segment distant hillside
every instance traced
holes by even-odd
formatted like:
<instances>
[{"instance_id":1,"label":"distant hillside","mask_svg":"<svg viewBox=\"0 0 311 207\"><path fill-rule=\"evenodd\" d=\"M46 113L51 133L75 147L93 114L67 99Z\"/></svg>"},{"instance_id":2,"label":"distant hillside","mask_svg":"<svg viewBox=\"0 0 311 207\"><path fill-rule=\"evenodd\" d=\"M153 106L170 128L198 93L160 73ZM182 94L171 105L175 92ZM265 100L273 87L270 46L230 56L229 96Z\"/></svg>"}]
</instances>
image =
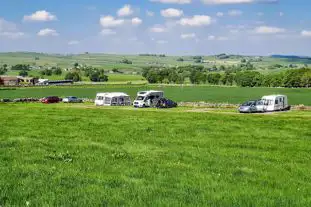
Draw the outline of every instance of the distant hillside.
<instances>
[{"instance_id":1,"label":"distant hillside","mask_svg":"<svg viewBox=\"0 0 311 207\"><path fill-rule=\"evenodd\" d=\"M273 55L270 57L275 58L279 58L294 59L300 59L304 60L303 59L307 60L311 60L311 57L306 56L302 56L288 55Z\"/></svg>"}]
</instances>

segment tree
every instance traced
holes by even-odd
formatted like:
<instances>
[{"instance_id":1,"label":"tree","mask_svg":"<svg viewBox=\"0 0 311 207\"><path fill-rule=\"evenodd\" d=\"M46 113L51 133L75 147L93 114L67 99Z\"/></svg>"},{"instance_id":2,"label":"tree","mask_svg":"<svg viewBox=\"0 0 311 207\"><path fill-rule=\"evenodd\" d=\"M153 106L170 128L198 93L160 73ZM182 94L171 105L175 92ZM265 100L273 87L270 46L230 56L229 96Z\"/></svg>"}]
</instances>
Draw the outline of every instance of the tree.
<instances>
[{"instance_id":1,"label":"tree","mask_svg":"<svg viewBox=\"0 0 311 207\"><path fill-rule=\"evenodd\" d=\"M7 71L7 66L5 63L4 65L0 67L0 75L4 75Z\"/></svg>"},{"instance_id":2,"label":"tree","mask_svg":"<svg viewBox=\"0 0 311 207\"><path fill-rule=\"evenodd\" d=\"M302 77L301 80L303 86L308 88L311 87L311 70L310 70L306 72L305 72Z\"/></svg>"},{"instance_id":3,"label":"tree","mask_svg":"<svg viewBox=\"0 0 311 207\"><path fill-rule=\"evenodd\" d=\"M91 81L94 82L107 82L108 80L108 76L104 74L104 70L100 70L98 71L93 71L93 73L89 76Z\"/></svg>"},{"instance_id":4,"label":"tree","mask_svg":"<svg viewBox=\"0 0 311 207\"><path fill-rule=\"evenodd\" d=\"M52 68L52 70L53 74L58 75L62 75L62 69L58 67L56 67Z\"/></svg>"},{"instance_id":5,"label":"tree","mask_svg":"<svg viewBox=\"0 0 311 207\"><path fill-rule=\"evenodd\" d=\"M132 61L129 60L125 58L124 59L120 61L120 63L127 64L132 64Z\"/></svg>"},{"instance_id":6,"label":"tree","mask_svg":"<svg viewBox=\"0 0 311 207\"><path fill-rule=\"evenodd\" d=\"M262 76L259 72L255 71L241 71L236 74L235 80L238 86L245 87L252 87L257 86L262 84Z\"/></svg>"},{"instance_id":7,"label":"tree","mask_svg":"<svg viewBox=\"0 0 311 207\"><path fill-rule=\"evenodd\" d=\"M177 59L177 61L182 62L184 61L184 59L180 57L180 58Z\"/></svg>"},{"instance_id":8,"label":"tree","mask_svg":"<svg viewBox=\"0 0 311 207\"><path fill-rule=\"evenodd\" d=\"M77 63L74 63L74 67L76 70L79 66L79 63L75 62Z\"/></svg>"},{"instance_id":9,"label":"tree","mask_svg":"<svg viewBox=\"0 0 311 207\"><path fill-rule=\"evenodd\" d=\"M28 72L25 70L23 70L19 72L19 76L25 77L28 76Z\"/></svg>"},{"instance_id":10,"label":"tree","mask_svg":"<svg viewBox=\"0 0 311 207\"><path fill-rule=\"evenodd\" d=\"M11 70L22 70L29 71L30 69L30 65L20 64L18 64L13 66L12 65Z\"/></svg>"},{"instance_id":11,"label":"tree","mask_svg":"<svg viewBox=\"0 0 311 207\"><path fill-rule=\"evenodd\" d=\"M80 74L77 72L70 72L66 74L65 79L66 80L73 80L74 82L78 82L82 80Z\"/></svg>"},{"instance_id":12,"label":"tree","mask_svg":"<svg viewBox=\"0 0 311 207\"><path fill-rule=\"evenodd\" d=\"M215 85L218 85L220 81L221 77L222 76L218 73L210 73L207 75L207 79L208 83Z\"/></svg>"},{"instance_id":13,"label":"tree","mask_svg":"<svg viewBox=\"0 0 311 207\"><path fill-rule=\"evenodd\" d=\"M45 69L41 71L40 72L41 75L51 76L53 72L53 71L49 69Z\"/></svg>"}]
</instances>

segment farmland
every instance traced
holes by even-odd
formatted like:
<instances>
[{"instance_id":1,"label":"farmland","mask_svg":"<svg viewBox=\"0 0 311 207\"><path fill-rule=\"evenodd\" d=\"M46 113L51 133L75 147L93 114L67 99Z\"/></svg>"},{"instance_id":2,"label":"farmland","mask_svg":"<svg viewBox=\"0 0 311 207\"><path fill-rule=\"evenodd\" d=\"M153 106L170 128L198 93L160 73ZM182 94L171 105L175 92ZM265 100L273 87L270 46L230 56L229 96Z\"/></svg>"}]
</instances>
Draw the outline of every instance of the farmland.
<instances>
[{"instance_id":1,"label":"farmland","mask_svg":"<svg viewBox=\"0 0 311 207\"><path fill-rule=\"evenodd\" d=\"M132 98L135 98L137 92L141 90L148 90L152 89L157 90L162 90L165 92L165 96L179 102L183 101L194 102L203 101L213 103L227 103L238 104L251 99L260 99L263 95L274 94L283 94L288 96L290 104L297 105L302 104L311 106L310 89L298 89L276 88L251 88L204 86L189 86L145 85L102 85L98 86L74 86L44 87L22 88L15 88L14 90L0 89L0 98L21 98L28 97L41 98L47 96L77 96L83 98L95 98L96 93L101 92L127 92Z\"/></svg>"},{"instance_id":2,"label":"farmland","mask_svg":"<svg viewBox=\"0 0 311 207\"><path fill-rule=\"evenodd\" d=\"M68 206L207 206L310 206L311 202L309 194L311 189L310 170L310 158L311 146L310 142L311 114L307 112L292 112L273 115L237 115L218 112L202 113L187 113L177 109L165 111L153 110L124 110L116 108L87 108L70 105L12 104L1 104L0 161L0 202L2 206Z\"/></svg>"}]
</instances>

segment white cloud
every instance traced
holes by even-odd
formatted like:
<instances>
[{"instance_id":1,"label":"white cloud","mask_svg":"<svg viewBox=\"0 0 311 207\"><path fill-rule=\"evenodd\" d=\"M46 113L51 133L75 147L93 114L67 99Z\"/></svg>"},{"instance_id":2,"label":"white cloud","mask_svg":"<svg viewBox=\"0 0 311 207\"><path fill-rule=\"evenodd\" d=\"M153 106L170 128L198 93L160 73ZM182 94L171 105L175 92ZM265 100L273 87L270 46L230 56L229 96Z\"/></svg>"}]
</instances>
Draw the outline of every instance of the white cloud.
<instances>
[{"instance_id":1,"label":"white cloud","mask_svg":"<svg viewBox=\"0 0 311 207\"><path fill-rule=\"evenodd\" d=\"M216 38L216 40L221 41L226 41L230 39L228 37L220 36Z\"/></svg>"},{"instance_id":2,"label":"white cloud","mask_svg":"<svg viewBox=\"0 0 311 207\"><path fill-rule=\"evenodd\" d=\"M157 44L167 44L169 42L165 40L159 40L158 39Z\"/></svg>"},{"instance_id":3,"label":"white cloud","mask_svg":"<svg viewBox=\"0 0 311 207\"><path fill-rule=\"evenodd\" d=\"M264 13L263 12L259 12L258 11L257 16L264 16Z\"/></svg>"},{"instance_id":4,"label":"white cloud","mask_svg":"<svg viewBox=\"0 0 311 207\"><path fill-rule=\"evenodd\" d=\"M285 13L281 12L279 14L280 17L284 16L284 14Z\"/></svg>"},{"instance_id":5,"label":"white cloud","mask_svg":"<svg viewBox=\"0 0 311 207\"><path fill-rule=\"evenodd\" d=\"M40 30L37 34L39 36L59 36L59 35L56 30L48 28Z\"/></svg>"},{"instance_id":6,"label":"white cloud","mask_svg":"<svg viewBox=\"0 0 311 207\"><path fill-rule=\"evenodd\" d=\"M188 18L182 18L179 22L180 25L185 26L195 26L197 27L202 26L206 26L211 24L212 22L212 20L210 16L200 15L195 15L195 16Z\"/></svg>"},{"instance_id":7,"label":"white cloud","mask_svg":"<svg viewBox=\"0 0 311 207\"><path fill-rule=\"evenodd\" d=\"M124 19L117 19L112 16L104 16L100 18L100 23L102 27L117 27L123 25L125 23Z\"/></svg>"},{"instance_id":8,"label":"white cloud","mask_svg":"<svg viewBox=\"0 0 311 207\"><path fill-rule=\"evenodd\" d=\"M311 37L311 29L310 31L306 30L304 30L301 32L301 36L306 37Z\"/></svg>"},{"instance_id":9,"label":"white cloud","mask_svg":"<svg viewBox=\"0 0 311 207\"><path fill-rule=\"evenodd\" d=\"M189 4L193 1L191 0L149 0L152 2L157 2L165 4Z\"/></svg>"},{"instance_id":10,"label":"white cloud","mask_svg":"<svg viewBox=\"0 0 311 207\"><path fill-rule=\"evenodd\" d=\"M183 15L183 11L181 10L176 9L172 8L168 8L170 9L162 10L161 9L161 14L163 17L170 18L181 17Z\"/></svg>"},{"instance_id":11,"label":"white cloud","mask_svg":"<svg viewBox=\"0 0 311 207\"><path fill-rule=\"evenodd\" d=\"M80 43L79 41L73 40L71 41L70 42L69 40L68 45L76 45Z\"/></svg>"},{"instance_id":12,"label":"white cloud","mask_svg":"<svg viewBox=\"0 0 311 207\"><path fill-rule=\"evenodd\" d=\"M229 16L240 16L244 13L242 11L238 10L230 10L228 13Z\"/></svg>"},{"instance_id":13,"label":"white cloud","mask_svg":"<svg viewBox=\"0 0 311 207\"><path fill-rule=\"evenodd\" d=\"M212 41L226 41L230 39L227 37L221 36L217 37L213 35L209 35L211 36L208 36L207 40Z\"/></svg>"},{"instance_id":14,"label":"white cloud","mask_svg":"<svg viewBox=\"0 0 311 207\"><path fill-rule=\"evenodd\" d=\"M22 32L18 31L17 27L14 23L4 20L6 19L0 18L0 36L1 36L13 39L17 39L24 36L25 34Z\"/></svg>"},{"instance_id":15,"label":"white cloud","mask_svg":"<svg viewBox=\"0 0 311 207\"><path fill-rule=\"evenodd\" d=\"M132 20L131 21L133 25L138 25L142 24L142 20L140 18L136 17L137 18L132 18Z\"/></svg>"},{"instance_id":16,"label":"white cloud","mask_svg":"<svg viewBox=\"0 0 311 207\"><path fill-rule=\"evenodd\" d=\"M265 26L259 26L261 27L256 27L254 31L255 33L260 34L271 34L284 33L286 30L282 28L275 27Z\"/></svg>"},{"instance_id":17,"label":"white cloud","mask_svg":"<svg viewBox=\"0 0 311 207\"><path fill-rule=\"evenodd\" d=\"M151 32L158 33L162 33L167 31L166 28L162 27L164 26L158 25L156 25L151 28L150 29Z\"/></svg>"},{"instance_id":18,"label":"white cloud","mask_svg":"<svg viewBox=\"0 0 311 207\"><path fill-rule=\"evenodd\" d=\"M114 35L117 33L113 30L109 29L103 29L100 33L101 35L106 36L110 35Z\"/></svg>"},{"instance_id":19,"label":"white cloud","mask_svg":"<svg viewBox=\"0 0 311 207\"><path fill-rule=\"evenodd\" d=\"M209 35L207 39L211 41L211 40L215 40L217 38L215 36L211 35L210 36Z\"/></svg>"},{"instance_id":20,"label":"white cloud","mask_svg":"<svg viewBox=\"0 0 311 207\"><path fill-rule=\"evenodd\" d=\"M180 38L181 36L181 39L192 39L196 37L196 34L194 33L191 33L187 34L181 34Z\"/></svg>"},{"instance_id":21,"label":"white cloud","mask_svg":"<svg viewBox=\"0 0 311 207\"><path fill-rule=\"evenodd\" d=\"M154 12L147 10L146 12L147 16L152 17L154 16Z\"/></svg>"},{"instance_id":22,"label":"white cloud","mask_svg":"<svg viewBox=\"0 0 311 207\"><path fill-rule=\"evenodd\" d=\"M37 11L34 13L33 14L24 16L24 21L53 21L57 20L57 17L49 12L48 12L44 10L40 10L42 11Z\"/></svg>"},{"instance_id":23,"label":"white cloud","mask_svg":"<svg viewBox=\"0 0 311 207\"><path fill-rule=\"evenodd\" d=\"M7 38L16 39L23 37L25 34L22 32L0 32L0 36L9 37Z\"/></svg>"},{"instance_id":24,"label":"white cloud","mask_svg":"<svg viewBox=\"0 0 311 207\"><path fill-rule=\"evenodd\" d=\"M201 1L205 4L239 4L252 3L255 1L253 0L203 0Z\"/></svg>"},{"instance_id":25,"label":"white cloud","mask_svg":"<svg viewBox=\"0 0 311 207\"><path fill-rule=\"evenodd\" d=\"M129 16L133 14L133 11L130 5L124 5L124 7L120 8L117 13L119 17Z\"/></svg>"},{"instance_id":26,"label":"white cloud","mask_svg":"<svg viewBox=\"0 0 311 207\"><path fill-rule=\"evenodd\" d=\"M222 12L218 12L215 14L219 17L223 17L224 15L224 13Z\"/></svg>"}]
</instances>

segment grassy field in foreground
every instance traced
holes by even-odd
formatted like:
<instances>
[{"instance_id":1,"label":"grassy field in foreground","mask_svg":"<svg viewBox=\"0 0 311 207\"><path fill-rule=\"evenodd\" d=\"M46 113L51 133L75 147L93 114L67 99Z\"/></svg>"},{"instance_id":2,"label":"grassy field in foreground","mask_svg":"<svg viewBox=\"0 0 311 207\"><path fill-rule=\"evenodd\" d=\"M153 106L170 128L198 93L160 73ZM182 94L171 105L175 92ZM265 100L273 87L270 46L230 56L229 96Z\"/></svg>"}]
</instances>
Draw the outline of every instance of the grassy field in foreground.
<instances>
[{"instance_id":1,"label":"grassy field in foreground","mask_svg":"<svg viewBox=\"0 0 311 207\"><path fill-rule=\"evenodd\" d=\"M126 92L134 99L138 91L143 90L148 90L152 89L157 90L164 90L165 96L179 102L182 101L188 101L192 102L197 101L203 101L217 103L223 102L237 104L252 99L260 99L263 95L278 94L283 94L289 96L289 103L295 105L302 104L307 105L311 105L311 89L296 89L274 88L249 88L227 87L197 86L186 86L182 87L178 86L161 86L125 85L109 85L107 86L92 86L70 87L57 87L35 88L19 88L15 90L0 90L0 99L3 98L42 97L55 95L64 97L72 95L84 98L95 98L97 92Z\"/></svg>"},{"instance_id":2,"label":"grassy field in foreground","mask_svg":"<svg viewBox=\"0 0 311 207\"><path fill-rule=\"evenodd\" d=\"M293 113L279 115L233 115L217 113L183 113L179 111L120 110L116 109L104 110L100 108L90 109L60 105L22 104L0 104L1 119L0 148L0 206L177 206L310 206L311 174L311 142L310 137L311 119L310 112L303 116Z\"/></svg>"}]
</instances>

